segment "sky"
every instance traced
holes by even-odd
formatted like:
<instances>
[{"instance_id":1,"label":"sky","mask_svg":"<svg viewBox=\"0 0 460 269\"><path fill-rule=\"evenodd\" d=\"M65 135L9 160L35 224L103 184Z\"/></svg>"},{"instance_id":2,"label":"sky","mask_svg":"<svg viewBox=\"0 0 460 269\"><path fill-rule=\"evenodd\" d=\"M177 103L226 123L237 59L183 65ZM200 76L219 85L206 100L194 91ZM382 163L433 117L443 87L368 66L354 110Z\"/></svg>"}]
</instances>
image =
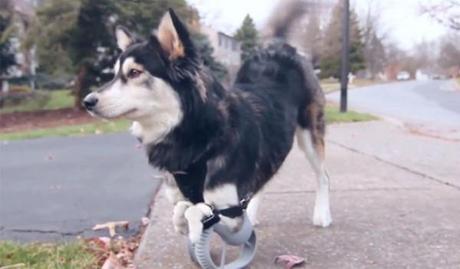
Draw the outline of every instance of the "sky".
<instances>
[{"instance_id":1,"label":"sky","mask_svg":"<svg viewBox=\"0 0 460 269\"><path fill-rule=\"evenodd\" d=\"M419 12L419 7L421 3L425 3L443 0L392 0L376 1L380 7L381 11L381 22L389 40L399 45L402 49L409 50L418 42L437 40L446 33L446 28L440 25L426 16L421 16ZM267 19L276 6L278 0L187 0L187 2L196 7L199 11L205 23L218 30L231 34L239 27L246 14L250 14L259 29L263 27ZM364 14L370 0L351 0L351 4L359 14ZM328 0L334 4L334 0Z\"/></svg>"}]
</instances>

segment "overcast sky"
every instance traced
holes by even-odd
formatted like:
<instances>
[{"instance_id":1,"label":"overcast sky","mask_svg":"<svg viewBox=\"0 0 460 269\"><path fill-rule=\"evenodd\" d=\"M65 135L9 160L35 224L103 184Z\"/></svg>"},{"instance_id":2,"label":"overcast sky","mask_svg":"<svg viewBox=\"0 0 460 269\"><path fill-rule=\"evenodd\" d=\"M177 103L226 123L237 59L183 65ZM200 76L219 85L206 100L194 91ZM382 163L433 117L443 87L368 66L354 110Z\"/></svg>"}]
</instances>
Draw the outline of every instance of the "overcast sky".
<instances>
[{"instance_id":1,"label":"overcast sky","mask_svg":"<svg viewBox=\"0 0 460 269\"><path fill-rule=\"evenodd\" d=\"M445 28L425 16L419 15L419 7L420 3L424 3L443 0L385 0L383 1L377 1L381 8L382 12L382 17L381 22L390 39L402 48L409 50L414 44L423 40L429 41L437 39L446 32ZM204 22L211 25L215 29L232 34L238 28L246 14L250 14L255 21L258 28L263 27L265 22L277 3L277 0L186 0L191 4L197 8L204 19ZM367 8L369 0L351 0L352 6L354 6L358 13L362 13Z\"/></svg>"}]
</instances>

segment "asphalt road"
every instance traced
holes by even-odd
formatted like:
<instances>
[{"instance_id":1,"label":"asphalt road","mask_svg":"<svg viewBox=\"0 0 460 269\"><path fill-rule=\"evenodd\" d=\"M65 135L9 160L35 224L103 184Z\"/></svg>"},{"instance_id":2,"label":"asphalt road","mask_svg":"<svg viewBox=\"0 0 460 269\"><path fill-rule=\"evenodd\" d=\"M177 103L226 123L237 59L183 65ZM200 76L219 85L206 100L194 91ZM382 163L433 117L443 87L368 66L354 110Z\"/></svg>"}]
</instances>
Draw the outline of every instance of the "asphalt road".
<instances>
[{"instance_id":1,"label":"asphalt road","mask_svg":"<svg viewBox=\"0 0 460 269\"><path fill-rule=\"evenodd\" d=\"M349 90L349 104L350 108L397 120L412 128L414 128L421 132L446 138L460 139L460 93L454 81L444 80L429 80L425 81L416 81L400 82L377 85ZM328 100L339 101L339 91L328 95Z\"/></svg>"},{"instance_id":2,"label":"asphalt road","mask_svg":"<svg viewBox=\"0 0 460 269\"><path fill-rule=\"evenodd\" d=\"M158 178L154 177L155 171L148 166L144 151L136 146L137 141L128 134L114 134L110 135L64 138L49 138L23 141L3 142L0 146L0 240L8 239L21 241L40 240L64 240L74 238L78 235L87 236L95 235L91 230L95 224L123 220L130 220L130 232L134 232L139 226L141 218L146 215L152 196L158 185Z\"/></svg>"}]
</instances>

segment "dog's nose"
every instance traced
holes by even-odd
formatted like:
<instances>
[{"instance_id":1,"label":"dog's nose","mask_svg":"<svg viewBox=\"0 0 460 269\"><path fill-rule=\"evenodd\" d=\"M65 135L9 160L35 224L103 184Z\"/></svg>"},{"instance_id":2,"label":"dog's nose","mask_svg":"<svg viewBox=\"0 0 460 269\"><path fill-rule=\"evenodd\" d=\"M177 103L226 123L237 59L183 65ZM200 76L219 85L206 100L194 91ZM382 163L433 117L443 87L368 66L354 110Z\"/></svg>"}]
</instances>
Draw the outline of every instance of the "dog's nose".
<instances>
[{"instance_id":1,"label":"dog's nose","mask_svg":"<svg viewBox=\"0 0 460 269\"><path fill-rule=\"evenodd\" d=\"M90 94L91 95L86 96L83 101L83 104L86 109L90 111L95 107L98 101L98 99L94 96Z\"/></svg>"}]
</instances>

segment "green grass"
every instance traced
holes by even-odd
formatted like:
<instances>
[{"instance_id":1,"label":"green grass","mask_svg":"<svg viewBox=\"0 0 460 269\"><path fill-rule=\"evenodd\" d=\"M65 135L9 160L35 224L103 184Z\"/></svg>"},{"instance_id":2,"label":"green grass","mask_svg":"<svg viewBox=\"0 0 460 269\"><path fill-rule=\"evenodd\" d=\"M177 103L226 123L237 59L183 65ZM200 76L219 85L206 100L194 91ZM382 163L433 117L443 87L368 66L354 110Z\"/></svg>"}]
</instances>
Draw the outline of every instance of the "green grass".
<instances>
[{"instance_id":1,"label":"green grass","mask_svg":"<svg viewBox=\"0 0 460 269\"><path fill-rule=\"evenodd\" d=\"M361 113L353 111L349 111L345 113L340 112L338 107L336 106L331 105L327 105L325 109L326 121L328 123L340 123L355 122L366 121L377 120L378 118L372 115L365 113Z\"/></svg>"},{"instance_id":2,"label":"green grass","mask_svg":"<svg viewBox=\"0 0 460 269\"><path fill-rule=\"evenodd\" d=\"M23 244L15 243L8 241L2 241L0 244L0 268L16 268L39 269L86 269L97 268L96 264L97 260L95 256L87 250L83 242L78 242L58 244L41 244L37 243Z\"/></svg>"},{"instance_id":3,"label":"green grass","mask_svg":"<svg viewBox=\"0 0 460 269\"><path fill-rule=\"evenodd\" d=\"M72 96L70 90L64 90L46 91L38 90L34 93L36 94L34 98L30 98L24 101L17 105L11 105L0 109L0 113L25 112L29 111L48 110L67 108L72 107L74 103L74 96Z\"/></svg>"},{"instance_id":4,"label":"green grass","mask_svg":"<svg viewBox=\"0 0 460 269\"><path fill-rule=\"evenodd\" d=\"M44 110L57 109L73 107L74 103L75 97L72 95L70 90L60 90L58 91L53 91L52 90L51 95L49 100L43 108Z\"/></svg>"},{"instance_id":5,"label":"green grass","mask_svg":"<svg viewBox=\"0 0 460 269\"><path fill-rule=\"evenodd\" d=\"M325 79L320 81L320 84L325 94L333 92L341 90L340 89L340 81L339 81L335 79ZM362 87L368 86L385 83L384 81L379 80L359 79L354 79L353 83L348 84L348 89L352 89Z\"/></svg>"},{"instance_id":6,"label":"green grass","mask_svg":"<svg viewBox=\"0 0 460 269\"><path fill-rule=\"evenodd\" d=\"M81 136L91 134L98 134L111 133L125 131L129 128L130 122L126 120L119 120L110 122L100 121L84 124L38 129L6 133L0 133L0 140L19 140L55 136ZM348 111L347 113L340 113L337 107L332 105L327 105L325 111L327 123L354 122L376 120L378 118L369 114L352 111Z\"/></svg>"},{"instance_id":7,"label":"green grass","mask_svg":"<svg viewBox=\"0 0 460 269\"><path fill-rule=\"evenodd\" d=\"M127 130L131 122L124 120L118 120L109 122L101 121L83 124L66 126L62 126L50 128L38 129L23 131L8 133L0 133L0 140L18 140L38 138L44 137L55 136L78 136L92 134L100 134L118 132Z\"/></svg>"},{"instance_id":8,"label":"green grass","mask_svg":"<svg viewBox=\"0 0 460 269\"><path fill-rule=\"evenodd\" d=\"M322 88L324 93L330 93L336 91L338 91L340 88L340 84L337 82L321 82L321 88Z\"/></svg>"}]
</instances>

